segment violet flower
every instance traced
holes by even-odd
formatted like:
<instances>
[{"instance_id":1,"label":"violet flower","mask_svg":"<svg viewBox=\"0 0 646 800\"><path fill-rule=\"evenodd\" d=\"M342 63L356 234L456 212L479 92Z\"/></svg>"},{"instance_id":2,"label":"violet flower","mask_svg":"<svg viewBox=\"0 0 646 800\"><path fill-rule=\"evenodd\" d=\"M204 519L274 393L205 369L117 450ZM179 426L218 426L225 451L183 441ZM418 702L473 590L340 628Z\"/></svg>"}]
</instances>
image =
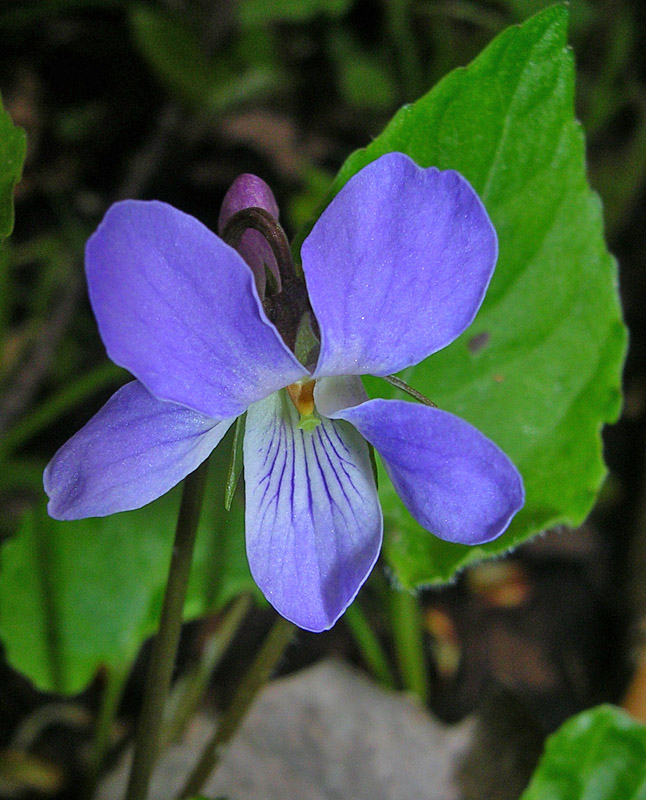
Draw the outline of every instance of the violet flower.
<instances>
[{"instance_id":1,"label":"violet flower","mask_svg":"<svg viewBox=\"0 0 646 800\"><path fill-rule=\"evenodd\" d=\"M400 153L380 157L351 178L328 206L301 247L302 264L320 348L297 358L283 322L271 323L261 299L264 287L263 265L276 269L258 237L247 237L240 254L195 219L161 202L124 201L111 207L86 247L86 265L90 299L108 355L138 379L121 388L55 455L44 474L50 515L61 520L100 516L140 507L168 491L207 458L237 417L247 411L244 453L246 496L246 546L251 573L271 604L284 616L305 629L320 631L331 627L354 598L378 558L383 525L368 443L379 453L402 501L423 527L446 541L477 545L500 536L524 501L522 480L505 453L471 425L445 411L403 400L367 399L359 375L386 376L413 365L452 342L470 325L482 301L497 259L497 236L472 186L456 172L420 168ZM225 202L221 223L248 204L260 205L271 218L278 214L270 190L260 181L245 201L249 180L243 179Z\"/></svg>"}]
</instances>

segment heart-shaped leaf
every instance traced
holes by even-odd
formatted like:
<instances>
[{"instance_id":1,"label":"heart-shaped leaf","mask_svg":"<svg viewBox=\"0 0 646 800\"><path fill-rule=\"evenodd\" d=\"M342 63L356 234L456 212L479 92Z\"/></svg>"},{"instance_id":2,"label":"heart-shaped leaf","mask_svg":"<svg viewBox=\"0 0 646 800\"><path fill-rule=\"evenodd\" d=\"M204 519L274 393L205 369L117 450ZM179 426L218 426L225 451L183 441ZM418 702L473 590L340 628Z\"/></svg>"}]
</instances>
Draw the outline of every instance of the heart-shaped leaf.
<instances>
[{"instance_id":1,"label":"heart-shaped leaf","mask_svg":"<svg viewBox=\"0 0 646 800\"><path fill-rule=\"evenodd\" d=\"M583 133L573 114L574 62L566 43L567 9L557 5L500 34L469 67L453 71L417 103L404 107L370 146L351 155L340 171L328 201L356 171L386 152L403 151L420 165L456 169L468 179L483 200L498 233L501 256L483 306L470 328L454 344L401 374L405 380L444 408L470 421L503 448L523 474L527 502L506 533L495 542L472 548L443 542L422 530L400 503L384 471L380 470L380 494L387 521L385 556L403 585L410 587L447 581L461 566L505 550L555 524L578 525L589 512L606 472L601 453L601 427L616 418L620 407L620 376L626 344L616 286L616 266L604 243L601 204L586 182ZM396 390L377 379L366 379L369 394L392 398Z\"/></svg>"},{"instance_id":2,"label":"heart-shaped leaf","mask_svg":"<svg viewBox=\"0 0 646 800\"><path fill-rule=\"evenodd\" d=\"M0 552L0 634L9 663L43 690L74 694L84 688L102 664L124 673L131 664L145 639L155 631L164 593L181 489L176 489L145 508L108 517L65 522L49 519L43 506L27 514L16 536L5 544ZM225 442L213 455L205 503L201 515L185 609L186 620L214 612L242 591L257 591L248 570L244 545L242 504L238 497L228 514L224 510L223 495L228 453Z\"/></svg>"}]
</instances>

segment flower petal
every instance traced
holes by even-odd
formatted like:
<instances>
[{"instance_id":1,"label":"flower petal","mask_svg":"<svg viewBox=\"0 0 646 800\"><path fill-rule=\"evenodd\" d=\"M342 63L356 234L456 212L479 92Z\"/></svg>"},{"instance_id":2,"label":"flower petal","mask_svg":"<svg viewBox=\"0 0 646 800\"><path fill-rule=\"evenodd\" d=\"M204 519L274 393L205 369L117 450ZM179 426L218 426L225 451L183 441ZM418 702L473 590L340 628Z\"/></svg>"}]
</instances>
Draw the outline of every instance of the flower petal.
<instances>
[{"instance_id":1,"label":"flower petal","mask_svg":"<svg viewBox=\"0 0 646 800\"><path fill-rule=\"evenodd\" d=\"M244 461L246 492L246 542L249 564L255 581L278 612L304 629L318 631L330 628L353 600L377 560L382 538L382 519L367 445L350 425L325 419L312 432L297 429L299 416L285 392L281 391L250 407L247 416L244 445Z\"/></svg>"},{"instance_id":2,"label":"flower petal","mask_svg":"<svg viewBox=\"0 0 646 800\"><path fill-rule=\"evenodd\" d=\"M371 163L349 180L323 213L302 246L301 255L310 299L322 336L320 356L315 375L369 374L385 375L415 364L453 341L472 322L484 296L497 259L497 237L483 205L468 182L456 172L420 168L404 154L390 153Z\"/></svg>"},{"instance_id":3,"label":"flower petal","mask_svg":"<svg viewBox=\"0 0 646 800\"><path fill-rule=\"evenodd\" d=\"M366 401L368 397L360 377L351 375L347 376L337 376L320 378L315 382L314 395L315 406L322 415L332 418L338 410L358 405Z\"/></svg>"},{"instance_id":4,"label":"flower petal","mask_svg":"<svg viewBox=\"0 0 646 800\"><path fill-rule=\"evenodd\" d=\"M252 207L258 207L267 211L278 221L279 209L271 189L260 177L246 173L238 176L225 195L218 220L218 233L221 235L229 219L237 212ZM280 292L281 280L277 262L269 243L259 231L248 229L242 236L236 249L250 267L254 275L259 296L264 297L266 282L265 267L270 268Z\"/></svg>"},{"instance_id":5,"label":"flower petal","mask_svg":"<svg viewBox=\"0 0 646 800\"><path fill-rule=\"evenodd\" d=\"M252 273L239 254L195 219L161 202L125 201L112 206L86 247L86 266L90 298L103 340L112 360L130 370L155 397L184 405L216 420L241 414L250 404L307 374L265 316L257 296Z\"/></svg>"},{"instance_id":6,"label":"flower petal","mask_svg":"<svg viewBox=\"0 0 646 800\"><path fill-rule=\"evenodd\" d=\"M349 420L380 454L398 494L415 519L425 528L440 538L452 542L473 545L490 541L501 534L524 502L524 490L521 476L506 455L495 444L467 422L445 411L405 401L374 399L357 406L336 412L333 417Z\"/></svg>"},{"instance_id":7,"label":"flower petal","mask_svg":"<svg viewBox=\"0 0 646 800\"><path fill-rule=\"evenodd\" d=\"M44 487L50 498L48 512L53 518L66 520L105 515L141 507L165 493L202 463L220 441L234 420L230 419L218 422L177 404L156 400L139 381L133 381L117 391L90 421L59 449L44 472Z\"/></svg>"}]
</instances>

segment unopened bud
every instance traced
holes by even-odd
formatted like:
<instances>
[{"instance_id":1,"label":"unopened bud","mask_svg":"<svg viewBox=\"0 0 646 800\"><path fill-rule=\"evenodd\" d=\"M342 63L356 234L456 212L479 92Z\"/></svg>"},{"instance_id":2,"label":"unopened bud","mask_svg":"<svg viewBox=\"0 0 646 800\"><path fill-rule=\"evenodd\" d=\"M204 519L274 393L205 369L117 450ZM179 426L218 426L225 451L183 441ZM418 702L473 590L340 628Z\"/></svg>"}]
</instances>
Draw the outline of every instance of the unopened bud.
<instances>
[{"instance_id":1,"label":"unopened bud","mask_svg":"<svg viewBox=\"0 0 646 800\"><path fill-rule=\"evenodd\" d=\"M279 210L271 189L261 178L251 174L240 174L233 183L227 192L223 201L218 222L218 231L221 236L228 221L237 213L251 207L262 208L278 221ZM236 246L237 250L252 270L260 298L264 299L266 288L266 269L268 269L275 280L277 292L281 290L281 279L277 262L270 246L265 237L257 230L250 229L245 231Z\"/></svg>"}]
</instances>

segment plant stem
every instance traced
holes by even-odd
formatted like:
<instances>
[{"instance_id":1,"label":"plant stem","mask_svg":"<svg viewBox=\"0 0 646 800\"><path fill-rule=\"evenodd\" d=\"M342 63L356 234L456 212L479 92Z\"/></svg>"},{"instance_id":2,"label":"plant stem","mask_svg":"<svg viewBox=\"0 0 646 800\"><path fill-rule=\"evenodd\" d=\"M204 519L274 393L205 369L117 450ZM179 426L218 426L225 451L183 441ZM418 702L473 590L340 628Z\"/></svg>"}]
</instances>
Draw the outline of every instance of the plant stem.
<instances>
[{"instance_id":1,"label":"plant stem","mask_svg":"<svg viewBox=\"0 0 646 800\"><path fill-rule=\"evenodd\" d=\"M420 392L416 390L401 379L394 375L387 375L382 377L384 380L397 388L413 397L423 404L434 408L438 408L437 404L432 401Z\"/></svg>"},{"instance_id":2,"label":"plant stem","mask_svg":"<svg viewBox=\"0 0 646 800\"><path fill-rule=\"evenodd\" d=\"M372 672L374 676L383 686L393 689L395 684L388 660L377 636L370 626L361 608L356 601L347 608L344 617L344 621L350 630L365 662Z\"/></svg>"},{"instance_id":3,"label":"plant stem","mask_svg":"<svg viewBox=\"0 0 646 800\"><path fill-rule=\"evenodd\" d=\"M414 595L404 590L392 589L391 613L392 625L398 664L404 688L408 691L418 696L422 702L426 702L428 695L426 664L423 645L421 616L417 599Z\"/></svg>"},{"instance_id":4,"label":"plant stem","mask_svg":"<svg viewBox=\"0 0 646 800\"><path fill-rule=\"evenodd\" d=\"M291 640L296 627L282 617L278 617L255 659L239 685L229 706L182 790L178 796L178 800L186 800L199 792L221 759L225 746L233 737L259 691L268 680L275 666Z\"/></svg>"},{"instance_id":5,"label":"plant stem","mask_svg":"<svg viewBox=\"0 0 646 800\"><path fill-rule=\"evenodd\" d=\"M88 769L85 791L85 797L89 800L93 797L102 765L110 745L112 727L118 708L128 674L128 670L109 667L106 671L105 685L103 689L100 708L96 721L94 736Z\"/></svg>"},{"instance_id":6,"label":"plant stem","mask_svg":"<svg viewBox=\"0 0 646 800\"><path fill-rule=\"evenodd\" d=\"M205 646L199 663L193 671L178 681L177 690L180 696L176 698L175 708L164 726L161 739L161 749L180 738L197 710L212 674L218 665L248 612L253 600L249 594L241 594L230 606L217 629Z\"/></svg>"},{"instance_id":7,"label":"plant stem","mask_svg":"<svg viewBox=\"0 0 646 800\"><path fill-rule=\"evenodd\" d=\"M412 0L385 0L385 10L392 39L397 54L398 64L402 76L404 100L410 102L417 98L424 89L424 80L417 50L416 38L411 27L410 17L412 10Z\"/></svg>"},{"instance_id":8,"label":"plant stem","mask_svg":"<svg viewBox=\"0 0 646 800\"><path fill-rule=\"evenodd\" d=\"M69 383L63 388L47 398L46 402L24 416L5 433L0 444L0 461L37 433L95 393L120 381L123 377L124 371L111 362L105 362L81 377Z\"/></svg>"},{"instance_id":9,"label":"plant stem","mask_svg":"<svg viewBox=\"0 0 646 800\"><path fill-rule=\"evenodd\" d=\"M169 689L177 651L182 622L184 605L198 523L203 499L207 470L207 461L185 479L184 483L168 577L158 632L153 643L143 701L138 724L134 753L126 796L126 800L144 800L148 792L148 787L157 754L163 712Z\"/></svg>"}]
</instances>

